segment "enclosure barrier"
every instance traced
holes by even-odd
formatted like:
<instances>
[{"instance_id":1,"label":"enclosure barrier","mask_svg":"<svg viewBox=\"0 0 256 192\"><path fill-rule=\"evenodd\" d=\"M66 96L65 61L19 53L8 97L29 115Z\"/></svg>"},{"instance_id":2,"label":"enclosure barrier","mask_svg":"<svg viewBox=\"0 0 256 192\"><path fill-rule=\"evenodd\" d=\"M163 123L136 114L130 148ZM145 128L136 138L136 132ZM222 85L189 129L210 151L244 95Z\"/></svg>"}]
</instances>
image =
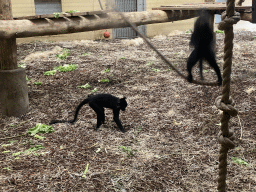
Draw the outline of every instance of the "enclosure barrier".
<instances>
[{"instance_id":1,"label":"enclosure barrier","mask_svg":"<svg viewBox=\"0 0 256 192\"><path fill-rule=\"evenodd\" d=\"M44 18L40 17L20 20L12 20L11 4L9 0L1 0L0 3L0 24L0 96L0 102L3 114L10 116L17 116L27 112L28 108L28 93L25 75L25 70L17 68L17 57L16 38L49 35L53 35L86 31L110 28L127 27L132 24L139 25L167 22L178 20L188 19L197 16L197 12L200 7L190 8L184 8L182 12L180 8L173 8L169 11L161 11L165 8L155 8L159 10L143 12L123 13L112 13L96 14L92 15L88 14L84 15L68 15L64 14L59 18ZM231 116L236 116L238 112L233 106L235 104L230 96L230 78L232 62L233 36L233 24L237 23L240 19L240 15L235 12L235 0L227 0L227 11L222 16L222 21L219 26L219 29L224 30L225 34L224 62L223 85L222 97L216 98L216 106L223 111L221 122L221 132L218 134L221 145L219 161L220 161L219 168L218 191L222 192L226 191L227 159L227 152L235 146L233 142L234 138L233 131L228 129L228 123ZM125 22L125 18L129 18L129 22Z\"/></svg>"}]
</instances>

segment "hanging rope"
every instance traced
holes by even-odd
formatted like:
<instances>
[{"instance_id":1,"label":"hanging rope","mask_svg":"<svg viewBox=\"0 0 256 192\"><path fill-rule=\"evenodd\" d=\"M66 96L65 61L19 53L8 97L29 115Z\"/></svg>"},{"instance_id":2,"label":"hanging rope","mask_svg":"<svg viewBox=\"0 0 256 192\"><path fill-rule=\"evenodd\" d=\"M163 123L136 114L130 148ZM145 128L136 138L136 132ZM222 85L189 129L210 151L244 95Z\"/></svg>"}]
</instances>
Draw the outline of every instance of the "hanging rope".
<instances>
[{"instance_id":1,"label":"hanging rope","mask_svg":"<svg viewBox=\"0 0 256 192\"><path fill-rule=\"evenodd\" d=\"M102 11L103 9L103 7L101 1L102 0L98 0L99 4L101 8Z\"/></svg>"},{"instance_id":2,"label":"hanging rope","mask_svg":"<svg viewBox=\"0 0 256 192\"><path fill-rule=\"evenodd\" d=\"M235 12L235 0L227 0L227 9L222 15L222 20L218 27L220 30L224 30L225 34L224 44L225 44L224 51L224 55L223 78L223 85L222 96L217 97L215 103L218 108L223 111L221 122L221 130L218 135L218 139L221 145L219 160L219 167L218 190L220 192L226 192L226 186L227 164L227 154L229 149L233 149L235 146L234 142L233 142L235 138L233 134L233 130L229 130L228 125L229 120L231 115L233 117L239 113L234 107L234 103L230 95L230 78L232 62L232 58L233 40L234 36L233 29L233 24L236 24L240 19L240 14Z\"/></svg>"},{"instance_id":3,"label":"hanging rope","mask_svg":"<svg viewBox=\"0 0 256 192\"><path fill-rule=\"evenodd\" d=\"M115 11L119 13L124 20L130 25L133 30L137 32L137 33L148 45L150 47L159 55L162 60L174 70L178 73L178 75L185 79L187 79L187 76L180 72L179 69L172 64L171 63L163 54L158 51L142 33L138 30L136 25L134 23L130 22L128 18L122 13L116 5L112 4L111 6L113 7ZM193 79L191 83L197 84L200 85L214 86L218 86L218 82L207 82Z\"/></svg>"}]
</instances>

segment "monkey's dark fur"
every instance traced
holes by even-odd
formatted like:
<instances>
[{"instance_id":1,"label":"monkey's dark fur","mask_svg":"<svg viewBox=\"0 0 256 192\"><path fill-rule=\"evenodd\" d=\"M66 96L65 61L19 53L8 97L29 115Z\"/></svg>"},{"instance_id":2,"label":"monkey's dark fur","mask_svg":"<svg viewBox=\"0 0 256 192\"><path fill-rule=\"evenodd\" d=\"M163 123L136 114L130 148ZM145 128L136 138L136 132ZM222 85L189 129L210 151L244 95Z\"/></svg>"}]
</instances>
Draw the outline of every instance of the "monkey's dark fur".
<instances>
[{"instance_id":1,"label":"monkey's dark fur","mask_svg":"<svg viewBox=\"0 0 256 192\"><path fill-rule=\"evenodd\" d=\"M214 69L218 77L218 83L220 87L222 84L222 79L221 75L220 70L216 62L215 55L214 51L212 50L213 34L213 30L210 24L210 17L209 13L205 10L201 10L199 17L196 21L194 25L194 30L191 37L191 41L190 44L194 46L194 49L190 55L187 62L187 70L189 74L188 75L187 80L191 83L193 79L192 72L191 72L194 65L199 61L200 73L201 79L203 79L202 68L202 63L203 59L207 61L208 61L209 65Z\"/></svg>"},{"instance_id":2,"label":"monkey's dark fur","mask_svg":"<svg viewBox=\"0 0 256 192\"><path fill-rule=\"evenodd\" d=\"M120 108L123 112L127 106L126 98L119 98L114 96L110 94L96 94L98 95L89 96L80 103L76 109L75 116L74 114L74 119L69 121L56 120L52 120L49 124L61 123L70 122L68 123L73 123L77 120L78 113L82 106L88 103L91 108L97 113L97 125L96 129L98 129L105 121L104 107L107 108L113 109L113 118L119 128L122 132L126 132L125 131L123 127L119 118L119 116Z\"/></svg>"}]
</instances>

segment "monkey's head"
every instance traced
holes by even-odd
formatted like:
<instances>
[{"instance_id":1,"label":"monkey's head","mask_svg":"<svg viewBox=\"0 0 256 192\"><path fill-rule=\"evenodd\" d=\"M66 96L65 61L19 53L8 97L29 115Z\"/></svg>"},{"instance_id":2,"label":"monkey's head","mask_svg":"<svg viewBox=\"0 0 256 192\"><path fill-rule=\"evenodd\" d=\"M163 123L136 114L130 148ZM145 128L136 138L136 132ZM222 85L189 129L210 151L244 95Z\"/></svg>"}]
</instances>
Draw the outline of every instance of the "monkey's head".
<instances>
[{"instance_id":1,"label":"monkey's head","mask_svg":"<svg viewBox=\"0 0 256 192\"><path fill-rule=\"evenodd\" d=\"M124 97L120 99L120 101L119 106L122 111L125 111L125 109L127 106L126 97Z\"/></svg>"}]
</instances>

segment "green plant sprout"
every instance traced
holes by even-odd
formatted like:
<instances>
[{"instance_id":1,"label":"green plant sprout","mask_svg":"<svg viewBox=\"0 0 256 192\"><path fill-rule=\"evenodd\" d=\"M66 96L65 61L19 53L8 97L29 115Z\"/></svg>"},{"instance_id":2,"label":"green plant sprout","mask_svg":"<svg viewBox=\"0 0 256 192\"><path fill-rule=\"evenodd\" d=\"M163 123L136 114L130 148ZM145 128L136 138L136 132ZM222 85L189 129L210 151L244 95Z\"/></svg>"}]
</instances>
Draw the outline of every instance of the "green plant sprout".
<instances>
[{"instance_id":1,"label":"green plant sprout","mask_svg":"<svg viewBox=\"0 0 256 192\"><path fill-rule=\"evenodd\" d=\"M235 163L240 164L238 165L243 165L247 166L248 164L248 163L239 158L235 157L231 157L232 161Z\"/></svg>"},{"instance_id":2,"label":"green plant sprout","mask_svg":"<svg viewBox=\"0 0 256 192\"><path fill-rule=\"evenodd\" d=\"M214 32L223 34L225 32L222 30L217 30Z\"/></svg>"},{"instance_id":3,"label":"green plant sprout","mask_svg":"<svg viewBox=\"0 0 256 192\"><path fill-rule=\"evenodd\" d=\"M10 153L10 151L4 151L1 153Z\"/></svg>"},{"instance_id":4,"label":"green plant sprout","mask_svg":"<svg viewBox=\"0 0 256 192\"><path fill-rule=\"evenodd\" d=\"M102 74L110 72L110 69L109 68L105 69L105 70L101 72Z\"/></svg>"},{"instance_id":5,"label":"green plant sprout","mask_svg":"<svg viewBox=\"0 0 256 192\"><path fill-rule=\"evenodd\" d=\"M61 65L57 67L54 67L54 70L58 70L60 72L68 72L73 71L77 69L77 65L72 64L68 65L70 64L66 64L62 66Z\"/></svg>"},{"instance_id":6,"label":"green plant sprout","mask_svg":"<svg viewBox=\"0 0 256 192\"><path fill-rule=\"evenodd\" d=\"M95 88L90 92L94 93L97 92L97 88Z\"/></svg>"},{"instance_id":7,"label":"green plant sprout","mask_svg":"<svg viewBox=\"0 0 256 192\"><path fill-rule=\"evenodd\" d=\"M42 140L46 138L42 136L40 136L36 134L35 136L34 134L34 137L40 140Z\"/></svg>"},{"instance_id":8,"label":"green plant sprout","mask_svg":"<svg viewBox=\"0 0 256 192\"><path fill-rule=\"evenodd\" d=\"M36 126L30 129L29 129L27 133L32 135L36 135L38 133L49 133L54 132L54 130L52 126L50 126L40 123L39 122Z\"/></svg>"},{"instance_id":9,"label":"green plant sprout","mask_svg":"<svg viewBox=\"0 0 256 192\"><path fill-rule=\"evenodd\" d=\"M158 69L152 68L152 70L156 72L160 72L160 70Z\"/></svg>"},{"instance_id":10,"label":"green plant sprout","mask_svg":"<svg viewBox=\"0 0 256 192\"><path fill-rule=\"evenodd\" d=\"M191 33L192 33L192 29L187 29L185 32L186 34Z\"/></svg>"},{"instance_id":11,"label":"green plant sprout","mask_svg":"<svg viewBox=\"0 0 256 192\"><path fill-rule=\"evenodd\" d=\"M25 64L21 64L19 65L18 66L18 67L25 68L26 68L26 65Z\"/></svg>"},{"instance_id":12,"label":"green plant sprout","mask_svg":"<svg viewBox=\"0 0 256 192\"><path fill-rule=\"evenodd\" d=\"M49 71L43 72L43 75L49 76L54 75L55 75L55 74L57 70L53 70Z\"/></svg>"},{"instance_id":13,"label":"green plant sprout","mask_svg":"<svg viewBox=\"0 0 256 192\"><path fill-rule=\"evenodd\" d=\"M52 13L54 14L54 17L58 19L60 15L60 14L61 13L57 12Z\"/></svg>"},{"instance_id":14,"label":"green plant sprout","mask_svg":"<svg viewBox=\"0 0 256 192\"><path fill-rule=\"evenodd\" d=\"M85 170L82 176L82 178L86 178L86 174L88 170L89 166L89 164L88 162Z\"/></svg>"},{"instance_id":15,"label":"green plant sprout","mask_svg":"<svg viewBox=\"0 0 256 192\"><path fill-rule=\"evenodd\" d=\"M63 49L61 54L57 54L56 57L58 57L59 59L63 59L62 60L67 58L70 54L69 50L67 49Z\"/></svg>"},{"instance_id":16,"label":"green plant sprout","mask_svg":"<svg viewBox=\"0 0 256 192\"><path fill-rule=\"evenodd\" d=\"M81 88L86 89L91 88L91 87L87 82L85 85L77 86L77 88Z\"/></svg>"},{"instance_id":17,"label":"green plant sprout","mask_svg":"<svg viewBox=\"0 0 256 192\"><path fill-rule=\"evenodd\" d=\"M107 79L100 79L102 80L98 80L98 82L105 83L110 81Z\"/></svg>"},{"instance_id":18,"label":"green plant sprout","mask_svg":"<svg viewBox=\"0 0 256 192\"><path fill-rule=\"evenodd\" d=\"M69 10L71 11L66 11L66 13L74 13L79 12L81 11L75 10Z\"/></svg>"},{"instance_id":19,"label":"green plant sprout","mask_svg":"<svg viewBox=\"0 0 256 192\"><path fill-rule=\"evenodd\" d=\"M42 85L42 82L34 82L35 85Z\"/></svg>"}]
</instances>

